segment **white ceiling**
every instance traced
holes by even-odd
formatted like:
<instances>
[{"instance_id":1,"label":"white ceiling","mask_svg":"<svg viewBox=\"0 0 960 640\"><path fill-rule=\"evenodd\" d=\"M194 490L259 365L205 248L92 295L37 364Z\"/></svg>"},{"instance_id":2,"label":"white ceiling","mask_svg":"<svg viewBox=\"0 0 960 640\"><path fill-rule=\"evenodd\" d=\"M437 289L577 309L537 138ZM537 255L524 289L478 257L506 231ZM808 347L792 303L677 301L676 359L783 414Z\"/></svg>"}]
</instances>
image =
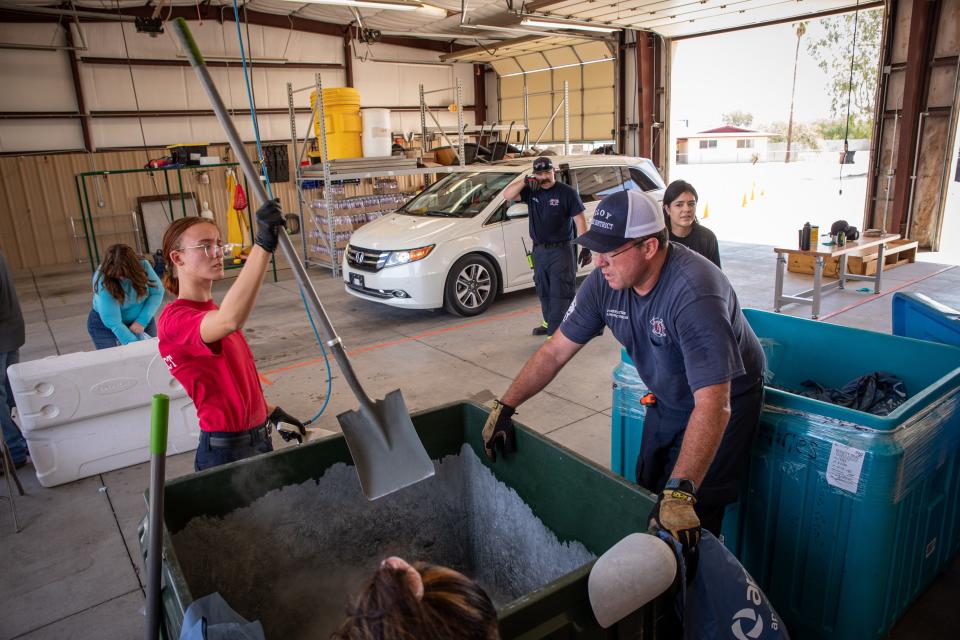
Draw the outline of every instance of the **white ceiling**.
<instances>
[{"instance_id":1,"label":"white ceiling","mask_svg":"<svg viewBox=\"0 0 960 640\"><path fill-rule=\"evenodd\" d=\"M535 0L527 5L528 10L558 18L595 22L599 24L654 31L667 38L707 33L719 30L790 19L822 12L855 7L858 0L590 0ZM861 0L860 4L867 4L867 0Z\"/></svg>"},{"instance_id":2,"label":"white ceiling","mask_svg":"<svg viewBox=\"0 0 960 640\"><path fill-rule=\"evenodd\" d=\"M550 16L620 27L655 31L665 37L687 36L775 21L791 19L822 12L855 7L858 0L534 0L526 4L527 11ZM477 39L488 41L515 38L537 32L534 28L512 32L461 28L461 0L421 0L426 4L445 10L449 13L445 18L435 10L402 11L358 9L365 27L380 30L388 35L454 39L463 44L477 44ZM244 6L251 10L278 15L289 15L337 24L348 24L356 20L351 8L283 0L249 0ZM518 19L507 11L506 0L467 0L467 22L475 24L516 24ZM145 0L75 0L76 7L106 9L142 7ZM3 4L54 6L56 0L4 0ZM210 4L232 12L232 0L210 0ZM194 6L197 0L160 0L165 4ZM872 4L872 0L861 0L860 4Z\"/></svg>"}]
</instances>

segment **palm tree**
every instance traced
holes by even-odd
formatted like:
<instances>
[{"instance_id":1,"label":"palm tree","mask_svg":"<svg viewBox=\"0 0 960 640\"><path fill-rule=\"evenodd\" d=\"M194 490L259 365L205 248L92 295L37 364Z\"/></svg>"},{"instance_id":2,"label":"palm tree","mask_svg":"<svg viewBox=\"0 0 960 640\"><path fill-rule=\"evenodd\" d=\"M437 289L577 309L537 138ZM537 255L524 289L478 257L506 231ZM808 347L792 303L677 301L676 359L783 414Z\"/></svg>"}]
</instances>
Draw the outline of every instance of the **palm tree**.
<instances>
[{"instance_id":1,"label":"palm tree","mask_svg":"<svg viewBox=\"0 0 960 640\"><path fill-rule=\"evenodd\" d=\"M796 31L797 39L793 74L793 78L787 136L787 143L785 159L785 163L791 162L791 152L793 120L796 83L800 44L802 37L806 31L806 21L802 21L796 24Z\"/></svg>"}]
</instances>

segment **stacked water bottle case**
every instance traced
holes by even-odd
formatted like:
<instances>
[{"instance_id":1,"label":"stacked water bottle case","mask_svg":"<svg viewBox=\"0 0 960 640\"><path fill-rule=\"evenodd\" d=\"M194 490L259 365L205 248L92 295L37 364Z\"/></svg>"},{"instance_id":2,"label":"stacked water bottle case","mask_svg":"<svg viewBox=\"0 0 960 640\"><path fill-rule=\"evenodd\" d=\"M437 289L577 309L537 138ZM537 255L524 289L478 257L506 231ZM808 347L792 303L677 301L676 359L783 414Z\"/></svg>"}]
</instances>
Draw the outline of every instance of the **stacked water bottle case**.
<instances>
[{"instance_id":1,"label":"stacked water bottle case","mask_svg":"<svg viewBox=\"0 0 960 640\"><path fill-rule=\"evenodd\" d=\"M362 181L351 183L332 183L329 188L333 206L327 211L321 190L311 201L311 227L307 232L310 252L326 261L330 260L331 244L335 251L335 261L340 264L345 249L353 232L360 227L398 209L414 195L412 190L402 190L398 178L383 177L373 179L373 193L365 193L370 187ZM404 183L403 188L411 187Z\"/></svg>"}]
</instances>

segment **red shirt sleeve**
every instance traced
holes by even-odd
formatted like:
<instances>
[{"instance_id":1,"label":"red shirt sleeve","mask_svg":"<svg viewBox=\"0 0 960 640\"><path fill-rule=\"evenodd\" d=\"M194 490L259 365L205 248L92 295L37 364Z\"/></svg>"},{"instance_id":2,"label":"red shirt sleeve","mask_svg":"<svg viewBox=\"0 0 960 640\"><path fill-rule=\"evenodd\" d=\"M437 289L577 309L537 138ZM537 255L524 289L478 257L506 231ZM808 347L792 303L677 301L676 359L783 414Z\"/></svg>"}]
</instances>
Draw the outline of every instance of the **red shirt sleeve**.
<instances>
[{"instance_id":1,"label":"red shirt sleeve","mask_svg":"<svg viewBox=\"0 0 960 640\"><path fill-rule=\"evenodd\" d=\"M200 325L204 317L210 310L206 309L198 309L186 306L169 305L161 317L159 330L169 342L178 345L188 356L207 356L218 353L218 349L205 343L202 339L200 331Z\"/></svg>"}]
</instances>

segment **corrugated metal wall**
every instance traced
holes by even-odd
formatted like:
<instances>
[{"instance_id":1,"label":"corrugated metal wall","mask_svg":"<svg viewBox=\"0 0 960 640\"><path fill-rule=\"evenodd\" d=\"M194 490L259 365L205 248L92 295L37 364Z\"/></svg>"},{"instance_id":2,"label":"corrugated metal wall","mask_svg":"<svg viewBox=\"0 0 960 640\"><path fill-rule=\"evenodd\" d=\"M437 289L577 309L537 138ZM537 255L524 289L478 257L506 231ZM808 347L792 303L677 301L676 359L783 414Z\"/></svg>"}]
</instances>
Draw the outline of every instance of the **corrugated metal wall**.
<instances>
[{"instance_id":1,"label":"corrugated metal wall","mask_svg":"<svg viewBox=\"0 0 960 640\"><path fill-rule=\"evenodd\" d=\"M143 150L84 154L80 153L7 157L0 158L0 246L13 270L83 262L86 270L87 250L74 176L82 172L137 168L146 164ZM89 204L93 212L94 228L101 253L105 245L121 242L136 246L131 212L137 208L137 197L163 195L180 193L176 171L151 173L121 174L85 179ZM182 168L183 193L195 193L197 203L208 202L222 230L226 229L227 194L224 168ZM274 192L288 211L297 212L293 182L273 184ZM224 146L214 145L207 152L226 158L229 150ZM179 198L173 197L173 215L182 215ZM203 184L200 171L207 174L210 184ZM160 151L152 151L152 157L161 155ZM168 188L164 173L169 180Z\"/></svg>"},{"instance_id":2,"label":"corrugated metal wall","mask_svg":"<svg viewBox=\"0 0 960 640\"><path fill-rule=\"evenodd\" d=\"M0 246L14 270L86 261L85 239L75 237L69 220L80 216L74 176L82 171L136 169L146 164L144 150L0 157ZM89 120L95 148L140 147L144 142L153 148L183 142L224 142L222 131L213 116L152 117L138 118L105 117L102 112L211 108L189 67L133 66L134 83L127 64L86 64L81 61L78 69L88 112L101 112ZM354 60L354 84L360 90L362 106L418 107L418 84L429 90L452 86L460 77L465 105L473 103L472 65L420 66L411 61L438 62L438 53L378 43L369 48L359 44L357 54L380 62ZM67 51L4 51L0 74L0 112L68 112L77 110ZM136 208L137 197L167 193L162 171L151 179L148 174L118 175L87 181L88 194L103 242L134 242L130 212ZM10 154L83 149L79 117L23 118L0 118L0 152ZM344 63L342 38L253 25L248 27L253 57L283 58L292 62ZM178 50L170 33L153 39L135 32L133 25L114 23L83 23L87 49L79 57L177 59ZM313 83L313 68L256 68L252 77L257 108L287 109L286 82L302 87ZM191 29L206 56L239 56L234 22L191 21ZM0 41L62 46L65 42L63 27L52 24L0 24ZM210 185L198 183L196 170L183 171L184 191L197 193L197 202L208 201L222 225L227 201L222 168L209 171ZM249 108L241 69L211 68L211 74L229 108ZM289 121L286 113L261 115L258 120L263 140L289 140ZM419 130L419 112L393 111L394 131ZM297 211L292 183L280 183L275 190L290 211ZM322 70L324 86L344 86L344 70ZM251 118L237 115L234 122L244 140L254 139ZM431 93L430 104L453 103L453 92ZM444 126L456 124L455 113L435 111ZM309 91L295 95L296 108L309 108ZM296 116L299 137L307 130L309 114ZM179 193L175 173L170 173L170 191ZM151 149L150 157L165 155L160 149ZM211 146L210 154L227 155Z\"/></svg>"}]
</instances>

